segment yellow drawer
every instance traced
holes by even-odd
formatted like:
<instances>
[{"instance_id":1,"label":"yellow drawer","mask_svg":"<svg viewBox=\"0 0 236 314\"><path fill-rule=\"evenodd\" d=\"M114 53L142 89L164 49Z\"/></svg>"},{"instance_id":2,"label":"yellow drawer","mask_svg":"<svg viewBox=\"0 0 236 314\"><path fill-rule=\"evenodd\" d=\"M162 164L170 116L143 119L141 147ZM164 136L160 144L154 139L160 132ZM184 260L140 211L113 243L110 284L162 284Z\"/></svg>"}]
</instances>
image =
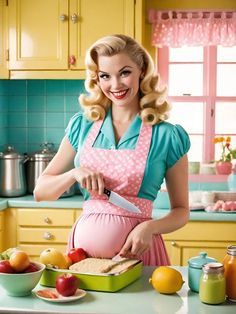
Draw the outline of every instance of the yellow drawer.
<instances>
[{"instance_id":1,"label":"yellow drawer","mask_svg":"<svg viewBox=\"0 0 236 314\"><path fill-rule=\"evenodd\" d=\"M75 210L75 220L77 220L82 213L82 209L79 209Z\"/></svg>"},{"instance_id":2,"label":"yellow drawer","mask_svg":"<svg viewBox=\"0 0 236 314\"><path fill-rule=\"evenodd\" d=\"M21 226L72 226L74 222L74 210L62 209L18 209L18 225Z\"/></svg>"},{"instance_id":3,"label":"yellow drawer","mask_svg":"<svg viewBox=\"0 0 236 314\"><path fill-rule=\"evenodd\" d=\"M174 232L167 234L163 235L164 240L174 240L203 241L224 241L235 242L236 236L236 222L228 222L224 221L220 222L219 221L215 222L209 222L205 221L197 222L190 222L182 228Z\"/></svg>"},{"instance_id":4,"label":"yellow drawer","mask_svg":"<svg viewBox=\"0 0 236 314\"><path fill-rule=\"evenodd\" d=\"M36 244L32 245L28 244L20 244L19 247L29 255L31 260L39 260L39 257L41 253L42 252L46 249L51 247L57 249L63 253L67 252L66 251L66 244L61 244L46 245Z\"/></svg>"},{"instance_id":5,"label":"yellow drawer","mask_svg":"<svg viewBox=\"0 0 236 314\"><path fill-rule=\"evenodd\" d=\"M48 243L49 245L55 243L67 243L68 238L71 230L71 228L19 228L18 233L18 243L26 242L27 243Z\"/></svg>"}]
</instances>

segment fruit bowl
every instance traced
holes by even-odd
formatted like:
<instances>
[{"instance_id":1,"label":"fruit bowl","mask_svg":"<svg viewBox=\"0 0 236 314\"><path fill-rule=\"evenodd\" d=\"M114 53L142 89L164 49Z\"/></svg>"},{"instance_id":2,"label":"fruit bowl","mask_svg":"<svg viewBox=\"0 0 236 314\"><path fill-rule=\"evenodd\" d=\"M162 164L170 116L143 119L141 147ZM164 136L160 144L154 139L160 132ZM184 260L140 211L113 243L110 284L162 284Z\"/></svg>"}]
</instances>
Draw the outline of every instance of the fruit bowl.
<instances>
[{"instance_id":1,"label":"fruit bowl","mask_svg":"<svg viewBox=\"0 0 236 314\"><path fill-rule=\"evenodd\" d=\"M25 273L0 273L0 284L9 296L25 296L31 294L31 291L35 288L39 281L42 275L45 268L45 265L41 263L37 262L33 262L33 264L39 269L36 271Z\"/></svg>"}]
</instances>

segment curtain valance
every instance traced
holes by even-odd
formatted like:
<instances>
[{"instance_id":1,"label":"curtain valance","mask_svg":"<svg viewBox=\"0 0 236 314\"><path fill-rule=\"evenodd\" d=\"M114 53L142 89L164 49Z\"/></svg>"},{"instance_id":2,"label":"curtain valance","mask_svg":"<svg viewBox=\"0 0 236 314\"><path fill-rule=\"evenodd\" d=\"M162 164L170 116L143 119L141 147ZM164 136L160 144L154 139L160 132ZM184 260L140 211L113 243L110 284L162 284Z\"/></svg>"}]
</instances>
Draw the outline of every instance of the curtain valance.
<instances>
[{"instance_id":1,"label":"curtain valance","mask_svg":"<svg viewBox=\"0 0 236 314\"><path fill-rule=\"evenodd\" d=\"M197 11L193 12L185 11L159 11L151 9L148 14L149 22L152 22L152 45L158 47L168 46L171 47L194 46L206 46L213 45L232 46L236 45L236 11L230 12L223 11L221 12L201 12Z\"/></svg>"}]
</instances>

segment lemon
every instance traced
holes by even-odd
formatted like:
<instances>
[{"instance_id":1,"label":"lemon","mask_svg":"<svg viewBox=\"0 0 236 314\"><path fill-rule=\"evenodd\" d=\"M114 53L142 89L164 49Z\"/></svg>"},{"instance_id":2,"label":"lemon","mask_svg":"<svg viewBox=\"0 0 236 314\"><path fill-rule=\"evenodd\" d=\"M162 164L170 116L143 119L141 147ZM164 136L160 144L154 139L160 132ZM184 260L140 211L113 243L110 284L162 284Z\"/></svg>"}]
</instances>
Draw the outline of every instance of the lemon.
<instances>
[{"instance_id":1,"label":"lemon","mask_svg":"<svg viewBox=\"0 0 236 314\"><path fill-rule=\"evenodd\" d=\"M167 294L172 294L180 290L181 289L184 282L182 276L180 272L170 267L166 266L160 266L154 270L151 277L149 281L152 285L154 289L160 293Z\"/></svg>"}]
</instances>

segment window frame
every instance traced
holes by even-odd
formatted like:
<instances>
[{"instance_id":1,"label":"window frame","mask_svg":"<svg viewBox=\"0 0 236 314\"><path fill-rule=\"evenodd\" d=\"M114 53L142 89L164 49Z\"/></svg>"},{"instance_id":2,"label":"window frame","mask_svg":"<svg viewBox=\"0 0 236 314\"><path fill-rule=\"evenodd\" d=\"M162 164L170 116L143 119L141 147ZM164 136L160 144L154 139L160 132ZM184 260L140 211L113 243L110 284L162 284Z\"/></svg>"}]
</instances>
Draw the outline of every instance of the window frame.
<instances>
[{"instance_id":1,"label":"window frame","mask_svg":"<svg viewBox=\"0 0 236 314\"><path fill-rule=\"evenodd\" d=\"M203 62L201 62L203 65L203 96L191 96L187 95L179 96L170 95L168 98L170 102L202 102L204 110L203 115L203 135L202 133L203 139L202 162L209 162L215 159L215 147L212 139L219 134L215 134L215 111L217 102L236 102L236 97L232 96L217 96L216 92L217 80L217 64L236 64L236 62L217 62L217 46L210 46L206 47L203 47ZM164 84L168 86L169 78L169 47L156 48L156 60L157 72L160 74L161 80ZM191 64L191 62L177 62L175 63L187 64ZM231 136L236 134L226 134L225 132L224 136ZM200 63L198 62L193 62L193 64ZM191 133L193 135L195 134Z\"/></svg>"}]
</instances>

